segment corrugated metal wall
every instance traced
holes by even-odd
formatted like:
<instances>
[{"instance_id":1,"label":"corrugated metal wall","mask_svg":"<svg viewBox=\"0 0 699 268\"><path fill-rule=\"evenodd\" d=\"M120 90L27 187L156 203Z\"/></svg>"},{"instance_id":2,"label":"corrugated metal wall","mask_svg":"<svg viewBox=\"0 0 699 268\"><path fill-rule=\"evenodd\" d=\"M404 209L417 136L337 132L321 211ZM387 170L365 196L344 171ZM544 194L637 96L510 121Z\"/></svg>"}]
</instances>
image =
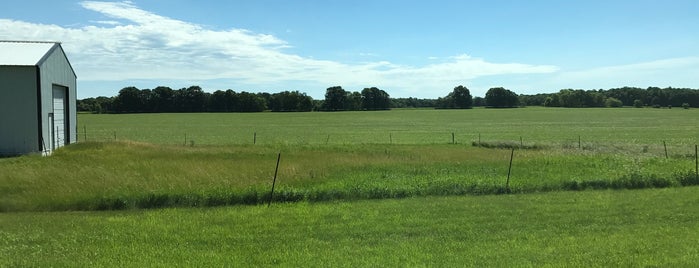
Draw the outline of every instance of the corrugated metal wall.
<instances>
[{"instance_id":1,"label":"corrugated metal wall","mask_svg":"<svg viewBox=\"0 0 699 268\"><path fill-rule=\"evenodd\" d=\"M55 126L49 127L49 113L54 113L53 87L56 86L67 88L66 117L63 119L67 122L64 131L68 134L64 136L68 139L63 141L59 144L69 144L77 141L76 131L77 127L76 98L76 78L61 49L55 49L39 66L40 72L42 103L42 120L43 122L42 135L47 142L49 137L55 137Z\"/></svg>"},{"instance_id":2,"label":"corrugated metal wall","mask_svg":"<svg viewBox=\"0 0 699 268\"><path fill-rule=\"evenodd\" d=\"M37 102L37 68L34 66L0 66L0 155L15 155L39 151L38 127Z\"/></svg>"}]
</instances>

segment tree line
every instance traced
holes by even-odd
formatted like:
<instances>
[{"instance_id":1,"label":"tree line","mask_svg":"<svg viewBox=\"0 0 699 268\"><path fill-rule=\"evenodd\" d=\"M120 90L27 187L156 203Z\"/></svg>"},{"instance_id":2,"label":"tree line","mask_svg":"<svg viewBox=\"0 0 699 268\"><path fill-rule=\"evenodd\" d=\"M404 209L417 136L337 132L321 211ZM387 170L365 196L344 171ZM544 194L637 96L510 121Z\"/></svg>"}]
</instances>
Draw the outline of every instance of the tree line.
<instances>
[{"instance_id":1,"label":"tree line","mask_svg":"<svg viewBox=\"0 0 699 268\"><path fill-rule=\"evenodd\" d=\"M634 87L623 87L605 90L601 89L597 90L567 89L563 89L556 93L529 95L522 95L519 97L522 104L535 106L579 108L588 107L620 107L624 106L643 107L647 106L656 108L665 107L699 107L699 90L686 88L675 88L669 87L665 88L653 87L649 87L645 89Z\"/></svg>"},{"instance_id":2,"label":"tree line","mask_svg":"<svg viewBox=\"0 0 699 268\"><path fill-rule=\"evenodd\" d=\"M218 90L211 93L205 92L200 86L192 86L175 90L164 86L160 86L153 89L139 89L135 87L126 87L120 90L116 97L100 97L77 100L78 111L98 113L158 113L181 112L259 112L267 110L275 112L338 111L371 110L386 110L391 108L391 99L388 93L375 87L365 88L360 92L347 91L338 86L328 88L325 95L325 100L316 100L302 92L296 91L285 91L271 94L265 92L261 93L237 92L230 89L224 91Z\"/></svg>"},{"instance_id":3,"label":"tree line","mask_svg":"<svg viewBox=\"0 0 699 268\"><path fill-rule=\"evenodd\" d=\"M403 98L391 98L387 92L376 87L364 88L361 92L344 90L341 86L327 87L324 100L316 100L300 91L284 91L276 93L252 93L244 91L238 92L231 90L219 90L209 93L204 91L198 86L192 86L175 90L162 86L152 89L139 89L135 87L125 87L114 97L100 97L78 100L78 111L98 113L121 113L214 112L259 112L267 110L275 112L280 112L385 110L393 108L426 108L449 109L468 109L481 106L499 108L526 106L567 107L577 108L588 107L618 107L627 106L642 107L646 106L659 107L699 107L699 90L684 88L666 88L650 87L646 89L631 87L615 88L604 90L563 89L556 93L548 93L528 95L523 94L519 95L511 90L500 87L490 88L484 97L473 97L468 89L460 84L445 96L435 99Z\"/></svg>"}]
</instances>

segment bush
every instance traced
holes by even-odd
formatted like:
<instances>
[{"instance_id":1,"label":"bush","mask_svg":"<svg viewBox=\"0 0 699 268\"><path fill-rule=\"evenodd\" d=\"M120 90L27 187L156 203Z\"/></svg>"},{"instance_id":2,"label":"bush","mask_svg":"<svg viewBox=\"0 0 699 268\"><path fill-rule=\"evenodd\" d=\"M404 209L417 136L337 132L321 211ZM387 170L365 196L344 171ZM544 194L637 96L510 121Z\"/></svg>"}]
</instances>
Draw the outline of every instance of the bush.
<instances>
[{"instance_id":1,"label":"bush","mask_svg":"<svg viewBox=\"0 0 699 268\"><path fill-rule=\"evenodd\" d=\"M644 104L640 99L636 99L635 101L634 99L633 106L636 108L642 108Z\"/></svg>"},{"instance_id":2,"label":"bush","mask_svg":"<svg viewBox=\"0 0 699 268\"><path fill-rule=\"evenodd\" d=\"M605 99L605 106L608 107L616 108L618 107L622 107L623 105L622 101L621 101L618 99L612 97Z\"/></svg>"},{"instance_id":3,"label":"bush","mask_svg":"<svg viewBox=\"0 0 699 268\"><path fill-rule=\"evenodd\" d=\"M689 109L690 107L689 103L684 103L680 106L685 109Z\"/></svg>"}]
</instances>

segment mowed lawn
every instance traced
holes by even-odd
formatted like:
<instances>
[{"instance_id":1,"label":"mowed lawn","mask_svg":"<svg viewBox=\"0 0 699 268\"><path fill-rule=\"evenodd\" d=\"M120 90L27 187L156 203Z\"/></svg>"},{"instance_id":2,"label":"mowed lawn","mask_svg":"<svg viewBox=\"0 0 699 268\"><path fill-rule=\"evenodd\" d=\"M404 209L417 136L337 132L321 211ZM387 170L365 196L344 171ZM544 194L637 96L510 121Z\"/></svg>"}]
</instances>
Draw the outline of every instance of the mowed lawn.
<instances>
[{"instance_id":1,"label":"mowed lawn","mask_svg":"<svg viewBox=\"0 0 699 268\"><path fill-rule=\"evenodd\" d=\"M307 203L275 204L271 206L244 206L198 209L135 210L110 212L0 213L0 267L75 267L161 267L184 266L208 267L233 266L341 267L428 266L471 267L693 267L699 263L699 187L661 189L567 192L489 196L434 197L311 204Z\"/></svg>"}]
</instances>

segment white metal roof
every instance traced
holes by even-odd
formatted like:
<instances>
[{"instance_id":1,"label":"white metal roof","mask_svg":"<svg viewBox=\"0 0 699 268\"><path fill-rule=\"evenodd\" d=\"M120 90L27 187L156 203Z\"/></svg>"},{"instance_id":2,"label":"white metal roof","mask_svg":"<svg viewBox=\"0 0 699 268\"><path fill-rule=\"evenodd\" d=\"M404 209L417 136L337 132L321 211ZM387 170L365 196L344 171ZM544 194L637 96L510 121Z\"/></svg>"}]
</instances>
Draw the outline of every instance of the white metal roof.
<instances>
[{"instance_id":1,"label":"white metal roof","mask_svg":"<svg viewBox=\"0 0 699 268\"><path fill-rule=\"evenodd\" d=\"M21 66L32 66L37 65L42 58L58 43L52 42L38 42L16 41L0 41L0 65Z\"/></svg>"}]
</instances>

